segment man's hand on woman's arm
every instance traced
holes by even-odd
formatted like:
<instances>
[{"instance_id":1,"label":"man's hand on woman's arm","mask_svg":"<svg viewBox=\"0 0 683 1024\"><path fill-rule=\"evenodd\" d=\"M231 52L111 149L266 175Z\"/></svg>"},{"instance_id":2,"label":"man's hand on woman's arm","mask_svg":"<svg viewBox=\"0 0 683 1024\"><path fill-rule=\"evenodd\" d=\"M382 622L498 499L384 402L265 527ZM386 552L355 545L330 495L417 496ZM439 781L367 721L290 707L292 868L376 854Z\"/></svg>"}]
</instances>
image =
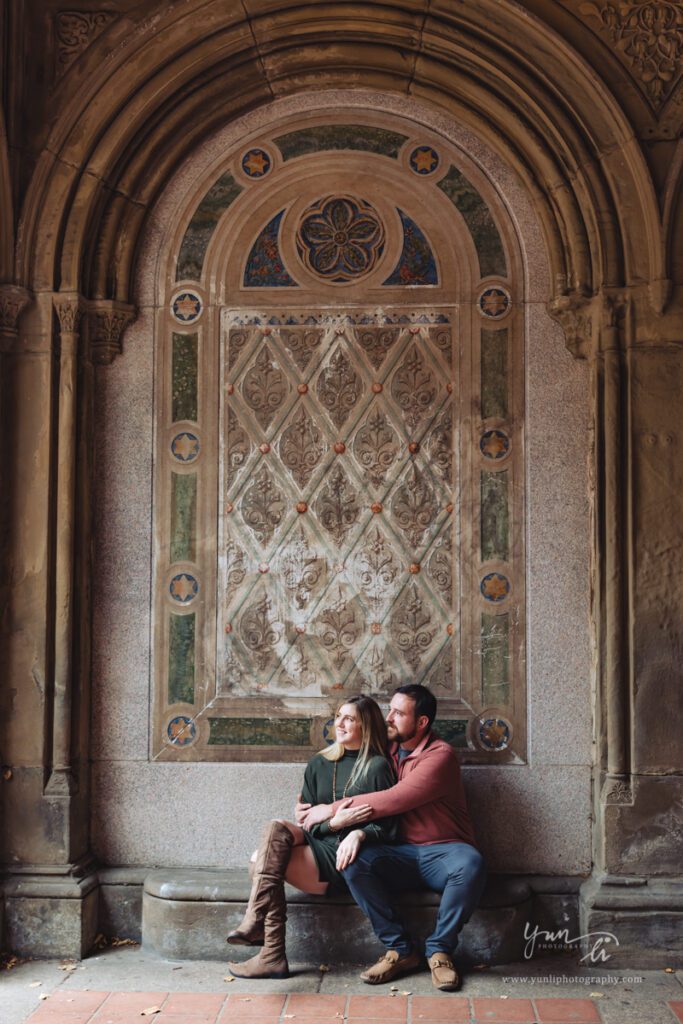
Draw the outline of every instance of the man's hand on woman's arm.
<instances>
[{"instance_id":1,"label":"man's hand on woman's arm","mask_svg":"<svg viewBox=\"0 0 683 1024\"><path fill-rule=\"evenodd\" d=\"M367 822L370 818L372 814L372 810L368 804L359 804L353 807L349 806L351 802L351 798L347 798L339 807L330 819L329 823L330 827L333 831L337 831Z\"/></svg>"},{"instance_id":2,"label":"man's hand on woman's arm","mask_svg":"<svg viewBox=\"0 0 683 1024\"><path fill-rule=\"evenodd\" d=\"M315 825L328 820L333 813L331 805L325 804L312 805L301 801L301 795L300 793L295 808L295 822L301 827L308 831Z\"/></svg>"}]
</instances>

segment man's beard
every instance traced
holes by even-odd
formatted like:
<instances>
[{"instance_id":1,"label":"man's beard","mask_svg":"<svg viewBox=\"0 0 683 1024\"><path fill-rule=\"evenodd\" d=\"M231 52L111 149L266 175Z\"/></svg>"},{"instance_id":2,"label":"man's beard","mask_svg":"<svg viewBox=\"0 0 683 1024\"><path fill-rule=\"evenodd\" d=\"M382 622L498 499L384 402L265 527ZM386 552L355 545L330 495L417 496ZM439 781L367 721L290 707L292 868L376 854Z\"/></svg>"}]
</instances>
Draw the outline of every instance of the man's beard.
<instances>
[{"instance_id":1,"label":"man's beard","mask_svg":"<svg viewBox=\"0 0 683 1024\"><path fill-rule=\"evenodd\" d=\"M417 733L417 728L415 724L410 732L404 733L400 733L395 726L388 726L388 737L391 742L398 742L400 745L413 739Z\"/></svg>"}]
</instances>

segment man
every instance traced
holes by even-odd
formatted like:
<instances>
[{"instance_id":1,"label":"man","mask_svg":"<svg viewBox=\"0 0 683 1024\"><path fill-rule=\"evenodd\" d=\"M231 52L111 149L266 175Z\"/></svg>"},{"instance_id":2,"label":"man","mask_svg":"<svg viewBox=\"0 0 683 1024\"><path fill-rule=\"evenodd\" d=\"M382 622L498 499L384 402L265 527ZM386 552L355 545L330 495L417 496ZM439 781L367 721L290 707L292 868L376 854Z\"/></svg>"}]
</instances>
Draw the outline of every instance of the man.
<instances>
[{"instance_id":1,"label":"man","mask_svg":"<svg viewBox=\"0 0 683 1024\"><path fill-rule=\"evenodd\" d=\"M359 977L368 984L385 983L418 966L421 960L407 928L392 904L392 892L424 888L443 893L434 930L425 942L425 952L436 988L455 991L460 981L451 957L460 931L478 904L485 881L485 869L467 809L457 756L451 746L435 736L431 729L436 713L436 699L425 686L415 684L399 687L393 695L387 717L388 734L399 780L391 789L315 807L300 802L297 806L297 820L305 828L334 817L336 829L390 816L401 815L398 844L378 844L362 848L353 862L344 867L344 877L355 900L369 918L375 933L388 951Z\"/></svg>"}]
</instances>

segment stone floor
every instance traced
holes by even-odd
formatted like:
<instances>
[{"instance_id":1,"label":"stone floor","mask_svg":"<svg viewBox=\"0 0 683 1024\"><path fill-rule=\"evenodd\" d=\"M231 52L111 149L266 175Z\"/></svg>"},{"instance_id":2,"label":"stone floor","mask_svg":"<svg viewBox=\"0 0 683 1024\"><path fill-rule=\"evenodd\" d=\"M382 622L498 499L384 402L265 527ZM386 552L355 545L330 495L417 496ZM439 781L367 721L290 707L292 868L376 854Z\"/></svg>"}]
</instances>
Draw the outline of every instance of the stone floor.
<instances>
[{"instance_id":1,"label":"stone floor","mask_svg":"<svg viewBox=\"0 0 683 1024\"><path fill-rule=\"evenodd\" d=\"M568 958L548 958L467 973L460 993L435 993L427 970L400 979L393 990L371 989L358 980L357 970L295 965L288 981L256 983L229 979L225 966L214 962L171 962L158 959L136 946L104 950L78 964L50 961L27 961L0 973L0 1024L139 1024L148 1019L163 1024L308 1024L432 1024L469 1022L511 1024L683 1024L683 972L590 970Z\"/></svg>"}]
</instances>

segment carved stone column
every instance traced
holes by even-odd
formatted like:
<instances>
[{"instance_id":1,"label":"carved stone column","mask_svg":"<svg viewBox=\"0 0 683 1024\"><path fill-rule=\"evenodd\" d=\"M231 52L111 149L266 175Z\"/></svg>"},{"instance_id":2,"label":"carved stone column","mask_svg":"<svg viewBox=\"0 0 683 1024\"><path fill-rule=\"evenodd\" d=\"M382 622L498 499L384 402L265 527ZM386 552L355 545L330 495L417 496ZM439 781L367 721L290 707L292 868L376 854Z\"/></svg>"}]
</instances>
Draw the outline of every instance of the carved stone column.
<instances>
[{"instance_id":1,"label":"carved stone column","mask_svg":"<svg viewBox=\"0 0 683 1024\"><path fill-rule=\"evenodd\" d=\"M98 300L90 303L91 329L91 348L92 362L97 365L110 365L116 356L122 352L122 334L135 317L135 311L133 307L123 303L110 300Z\"/></svg>"},{"instance_id":2,"label":"carved stone column","mask_svg":"<svg viewBox=\"0 0 683 1024\"><path fill-rule=\"evenodd\" d=\"M590 360L594 401L595 460L593 601L596 637L594 825L594 864L592 876L581 888L581 933L607 932L614 936L605 947L609 967L683 964L683 868L681 862L683 790L683 745L680 728L681 672L683 639L683 469L681 465L680 396L683 391L683 345L679 337L681 310L662 315L642 291L622 288L581 304L563 295L550 310L564 327L571 351ZM591 315L591 340L580 321Z\"/></svg>"}]
</instances>

